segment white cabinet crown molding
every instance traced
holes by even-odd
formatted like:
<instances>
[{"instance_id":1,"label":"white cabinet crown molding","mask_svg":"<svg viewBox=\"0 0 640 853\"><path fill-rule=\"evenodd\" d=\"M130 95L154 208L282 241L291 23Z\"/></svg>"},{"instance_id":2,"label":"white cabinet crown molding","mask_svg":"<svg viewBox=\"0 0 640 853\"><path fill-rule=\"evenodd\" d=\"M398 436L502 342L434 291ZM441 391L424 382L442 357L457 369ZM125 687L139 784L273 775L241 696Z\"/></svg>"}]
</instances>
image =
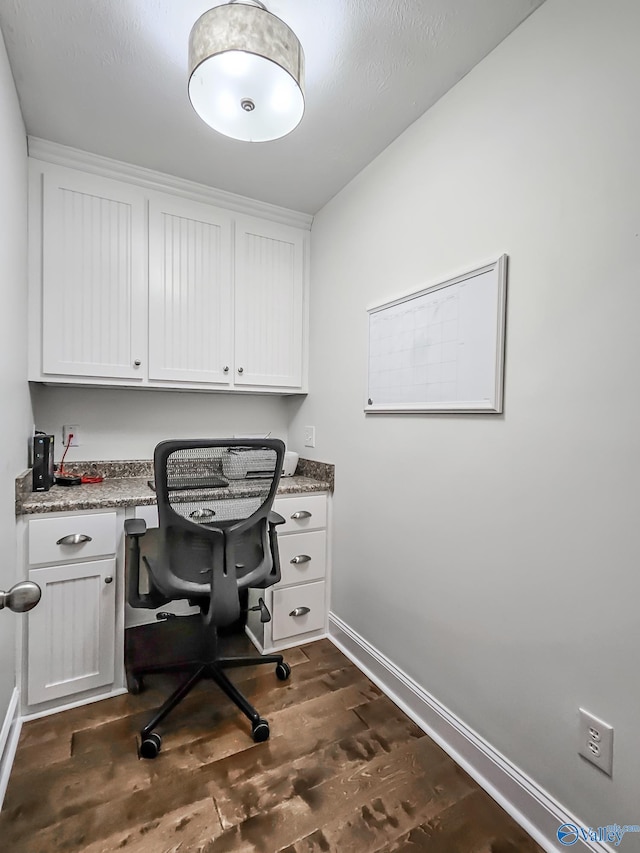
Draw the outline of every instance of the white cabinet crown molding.
<instances>
[{"instance_id":1,"label":"white cabinet crown molding","mask_svg":"<svg viewBox=\"0 0 640 853\"><path fill-rule=\"evenodd\" d=\"M119 161L35 137L28 136L28 151L31 158L129 182L148 189L165 191L207 204L218 205L228 210L261 217L279 223L310 230L313 220L311 215L270 204L153 170Z\"/></svg>"}]
</instances>

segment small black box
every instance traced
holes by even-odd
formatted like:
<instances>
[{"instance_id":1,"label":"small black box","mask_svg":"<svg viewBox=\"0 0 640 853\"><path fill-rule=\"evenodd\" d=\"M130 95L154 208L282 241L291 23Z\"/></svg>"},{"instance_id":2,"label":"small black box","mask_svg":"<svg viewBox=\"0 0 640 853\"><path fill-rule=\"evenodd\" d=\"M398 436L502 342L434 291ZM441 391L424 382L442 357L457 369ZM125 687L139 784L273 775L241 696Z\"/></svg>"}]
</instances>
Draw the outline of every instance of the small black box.
<instances>
[{"instance_id":1,"label":"small black box","mask_svg":"<svg viewBox=\"0 0 640 853\"><path fill-rule=\"evenodd\" d=\"M54 435L36 434L33 439L33 481L32 490L35 492L48 491L54 483Z\"/></svg>"}]
</instances>

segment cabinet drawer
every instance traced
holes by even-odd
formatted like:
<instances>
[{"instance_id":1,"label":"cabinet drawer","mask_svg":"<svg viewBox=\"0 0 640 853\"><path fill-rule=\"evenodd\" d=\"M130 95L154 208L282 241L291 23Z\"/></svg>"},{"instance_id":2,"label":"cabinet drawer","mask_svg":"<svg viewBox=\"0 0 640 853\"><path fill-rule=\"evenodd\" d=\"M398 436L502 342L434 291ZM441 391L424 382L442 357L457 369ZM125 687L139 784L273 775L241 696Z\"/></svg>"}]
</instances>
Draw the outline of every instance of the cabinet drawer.
<instances>
[{"instance_id":1,"label":"cabinet drawer","mask_svg":"<svg viewBox=\"0 0 640 853\"><path fill-rule=\"evenodd\" d=\"M85 559L115 554L116 550L116 513L110 513L34 519L29 521L28 538L29 561L30 565L73 560L77 558ZM77 535L78 541L74 543L71 538Z\"/></svg>"},{"instance_id":2,"label":"cabinet drawer","mask_svg":"<svg viewBox=\"0 0 640 853\"><path fill-rule=\"evenodd\" d=\"M273 505L273 509L285 518L285 524L277 526L278 534L317 529L326 527L327 519L327 499L325 494L303 494L293 497L276 498ZM294 519L294 515L299 516Z\"/></svg>"},{"instance_id":3,"label":"cabinet drawer","mask_svg":"<svg viewBox=\"0 0 640 853\"><path fill-rule=\"evenodd\" d=\"M318 530L278 538L281 572L281 580L279 584L281 586L313 580L321 580L325 578L326 556L326 531Z\"/></svg>"},{"instance_id":4,"label":"cabinet drawer","mask_svg":"<svg viewBox=\"0 0 640 853\"><path fill-rule=\"evenodd\" d=\"M273 588L272 638L274 641L309 632L323 630L325 622L325 583L322 581L285 588ZM296 609L308 610L300 615L292 615Z\"/></svg>"}]
</instances>

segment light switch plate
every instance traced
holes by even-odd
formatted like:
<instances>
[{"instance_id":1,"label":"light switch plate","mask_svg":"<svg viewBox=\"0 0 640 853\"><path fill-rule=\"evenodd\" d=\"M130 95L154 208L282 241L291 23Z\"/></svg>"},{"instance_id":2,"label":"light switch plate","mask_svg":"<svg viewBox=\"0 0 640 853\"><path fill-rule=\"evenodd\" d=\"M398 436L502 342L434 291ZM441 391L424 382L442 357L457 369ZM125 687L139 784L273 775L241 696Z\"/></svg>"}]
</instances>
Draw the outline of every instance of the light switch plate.
<instances>
[{"instance_id":1,"label":"light switch plate","mask_svg":"<svg viewBox=\"0 0 640 853\"><path fill-rule=\"evenodd\" d=\"M304 426L304 447L315 447L315 426Z\"/></svg>"}]
</instances>

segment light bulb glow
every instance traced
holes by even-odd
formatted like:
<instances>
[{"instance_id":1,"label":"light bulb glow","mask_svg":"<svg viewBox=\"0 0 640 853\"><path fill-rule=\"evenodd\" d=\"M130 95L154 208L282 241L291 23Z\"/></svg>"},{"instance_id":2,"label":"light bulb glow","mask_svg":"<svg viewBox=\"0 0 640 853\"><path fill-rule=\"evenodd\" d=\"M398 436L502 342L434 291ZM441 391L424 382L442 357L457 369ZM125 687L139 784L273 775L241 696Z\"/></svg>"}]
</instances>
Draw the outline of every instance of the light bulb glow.
<instances>
[{"instance_id":1,"label":"light bulb glow","mask_svg":"<svg viewBox=\"0 0 640 853\"><path fill-rule=\"evenodd\" d=\"M249 57L244 51L230 50L219 55L219 59L221 70L230 77L241 77L246 75L249 64Z\"/></svg>"},{"instance_id":2,"label":"light bulb glow","mask_svg":"<svg viewBox=\"0 0 640 853\"><path fill-rule=\"evenodd\" d=\"M217 97L215 106L219 111L220 115L228 118L232 118L237 109L236 100L231 92L227 90L224 90L219 92Z\"/></svg>"},{"instance_id":3,"label":"light bulb glow","mask_svg":"<svg viewBox=\"0 0 640 853\"><path fill-rule=\"evenodd\" d=\"M295 93L294 89L295 85L292 79L290 85L285 81L272 91L270 102L270 107L275 111L279 113L285 113L292 109Z\"/></svg>"}]
</instances>

